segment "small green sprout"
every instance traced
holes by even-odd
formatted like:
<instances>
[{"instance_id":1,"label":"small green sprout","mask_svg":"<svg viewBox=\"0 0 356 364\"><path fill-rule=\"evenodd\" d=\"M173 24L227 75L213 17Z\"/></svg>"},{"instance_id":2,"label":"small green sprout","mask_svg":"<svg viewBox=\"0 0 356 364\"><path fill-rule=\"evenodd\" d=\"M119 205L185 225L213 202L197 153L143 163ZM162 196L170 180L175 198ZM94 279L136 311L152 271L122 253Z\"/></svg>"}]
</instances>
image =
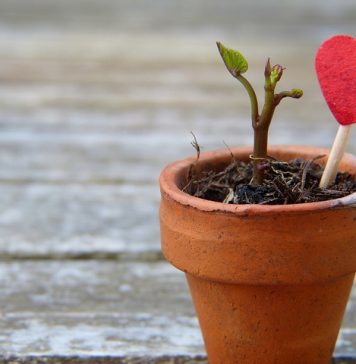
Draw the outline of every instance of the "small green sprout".
<instances>
[{"instance_id":1,"label":"small green sprout","mask_svg":"<svg viewBox=\"0 0 356 364\"><path fill-rule=\"evenodd\" d=\"M252 158L254 167L253 176L253 183L261 185L264 179L264 170L263 165L268 156L267 152L268 140L268 132L275 109L282 99L288 97L295 98L299 98L303 95L303 91L299 89L293 89L289 91L283 91L275 94L276 86L283 74L284 68L278 64L271 67L269 58L266 63L264 72L265 82L264 86L265 94L264 104L261 113L259 113L258 103L255 91L248 80L242 74L248 70L248 63L241 53L233 49L225 47L221 42L217 42L218 48L226 67L233 77L240 81L246 90L249 96L251 105L251 114L252 124L254 131L254 145Z\"/></svg>"}]
</instances>

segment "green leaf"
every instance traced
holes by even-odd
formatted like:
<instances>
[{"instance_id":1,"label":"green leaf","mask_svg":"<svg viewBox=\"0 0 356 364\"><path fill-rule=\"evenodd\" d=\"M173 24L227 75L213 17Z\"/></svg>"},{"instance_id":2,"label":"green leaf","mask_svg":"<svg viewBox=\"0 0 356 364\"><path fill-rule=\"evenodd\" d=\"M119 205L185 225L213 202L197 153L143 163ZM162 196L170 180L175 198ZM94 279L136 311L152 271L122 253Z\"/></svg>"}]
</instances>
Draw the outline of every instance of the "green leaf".
<instances>
[{"instance_id":1,"label":"green leaf","mask_svg":"<svg viewBox=\"0 0 356 364\"><path fill-rule=\"evenodd\" d=\"M217 45L222 58L227 68L231 74L235 77L239 74L245 73L248 69L248 63L244 57L241 53L233 49L225 47L221 42L217 42Z\"/></svg>"}]
</instances>

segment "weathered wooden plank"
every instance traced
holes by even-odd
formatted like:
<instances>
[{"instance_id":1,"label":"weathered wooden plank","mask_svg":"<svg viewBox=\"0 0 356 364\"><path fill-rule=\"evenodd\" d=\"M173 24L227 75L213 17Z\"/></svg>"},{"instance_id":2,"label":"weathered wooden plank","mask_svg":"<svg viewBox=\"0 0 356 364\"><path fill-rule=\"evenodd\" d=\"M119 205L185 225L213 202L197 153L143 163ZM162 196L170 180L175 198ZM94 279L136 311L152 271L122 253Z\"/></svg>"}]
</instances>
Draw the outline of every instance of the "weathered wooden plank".
<instances>
[{"instance_id":1,"label":"weathered wooden plank","mask_svg":"<svg viewBox=\"0 0 356 364\"><path fill-rule=\"evenodd\" d=\"M154 263L123 263L103 261L29 261L25 262L1 262L0 267L0 305L1 309L0 332L0 353L6 356L17 355L21 357L32 355L66 357L76 356L91 357L110 356L119 358L128 356L156 358L185 356L191 358L204 354L201 338L188 291L183 274L164 262ZM344 327L338 342L337 355L355 355L356 331L354 309L356 301L356 290L354 290L345 319Z\"/></svg>"},{"instance_id":2,"label":"weathered wooden plank","mask_svg":"<svg viewBox=\"0 0 356 364\"><path fill-rule=\"evenodd\" d=\"M0 355L0 363L3 364L208 364L205 356L174 356L176 357L168 356L152 358L152 356L148 357L127 357L97 356L85 357L75 356L67 357L53 356L47 357L43 356L39 357L29 356L23 357L13 356L1 359ZM336 356L332 359L331 364L354 364L356 360L351 357Z\"/></svg>"},{"instance_id":3,"label":"weathered wooden plank","mask_svg":"<svg viewBox=\"0 0 356 364\"><path fill-rule=\"evenodd\" d=\"M9 315L1 320L1 354L6 355L52 355L65 357L71 355L103 356L108 355L121 357L128 356L149 356L153 357L187 355L195 356L204 354L197 322L195 318L178 315L174 313L168 316L164 314L154 315L150 313L120 314L109 313L105 314L96 312L95 314L69 314L71 313L45 315L38 313L34 315L25 314Z\"/></svg>"},{"instance_id":4,"label":"weathered wooden plank","mask_svg":"<svg viewBox=\"0 0 356 364\"><path fill-rule=\"evenodd\" d=\"M123 313L127 314L142 313L171 315L194 316L183 274L165 262L150 263L105 261L94 260L72 261L50 261L32 261L0 262L0 283L1 287L0 308L2 315L11 314L13 315L27 313L31 315L42 314L46 315L57 314L86 315L90 316L97 312L98 316L113 313Z\"/></svg>"},{"instance_id":5,"label":"weathered wooden plank","mask_svg":"<svg viewBox=\"0 0 356 364\"><path fill-rule=\"evenodd\" d=\"M138 357L128 356L97 356L93 355L89 357L83 356L42 356L38 357L34 356L13 356L5 357L0 354L0 363L3 364L208 364L205 356L185 356L181 355L177 356L142 356ZM332 364L349 364L354 363L354 361L345 359L346 360L338 359Z\"/></svg>"},{"instance_id":6,"label":"weathered wooden plank","mask_svg":"<svg viewBox=\"0 0 356 364\"><path fill-rule=\"evenodd\" d=\"M44 313L54 311L78 313L107 312L107 311L132 313L137 312L149 312L157 314L161 312L178 313L189 316L194 315L183 274L165 261L151 263L145 262L123 262L99 260L84 260L80 261L60 260L43 260L33 261L0 261L1 310L9 313L34 312ZM356 290L353 289L345 318L346 328L356 328L356 317L354 313L356 302Z\"/></svg>"},{"instance_id":7,"label":"weathered wooden plank","mask_svg":"<svg viewBox=\"0 0 356 364\"><path fill-rule=\"evenodd\" d=\"M0 323L1 331L0 345L2 356L9 357L15 355L25 358L29 356L51 356L64 358L76 355L90 358L108 356L122 358L129 357L143 358L147 357L158 359L164 357L177 357L181 356L191 358L204 356L204 350L196 318L172 314L171 316L142 314L137 313L133 315L118 314L96 315L73 315L67 314L46 316L38 314L33 317L29 315L16 315L2 319ZM352 335L346 335L342 332L341 336L347 339L347 345L338 345L335 355L353 357L355 352L350 345L355 344L355 330Z\"/></svg>"},{"instance_id":8,"label":"weathered wooden plank","mask_svg":"<svg viewBox=\"0 0 356 364\"><path fill-rule=\"evenodd\" d=\"M197 41L178 31L168 35L155 32L103 34L103 29L82 32L88 25L83 19L83 9L71 4L69 12L66 3L48 5L43 1L17 1L0 3L0 19L9 27L7 36L0 37L0 52L2 63L0 70L0 98L1 118L0 151L1 158L0 181L37 182L122 180L138 182L155 180L161 167L169 161L191 153L189 132L193 129L205 150L223 146L223 141L230 145L252 144L247 97L243 89L226 73L214 45L215 35L202 33ZM285 87L301 86L306 92L302 100L289 102L278 110L271 133L270 143L297 143L330 146L336 126L322 98L314 75L313 56L319 40L312 38L307 42L296 39L294 43L284 38L285 31L273 38L273 47L263 38L254 37L253 42L236 31L232 32L236 41L251 61L249 75L258 90L262 91L262 68L267 55L289 67L283 82ZM139 8L127 2L119 4L107 0L98 14L95 3L86 4L85 12L101 22L106 16L118 19L112 24L121 27L123 14L132 12L136 14ZM301 5L278 5L279 10L293 11L293 19L297 18L296 9L319 8L306 2ZM69 34L55 21L62 17L76 20L76 28ZM41 31L36 28L39 14L45 13L51 21ZM25 29L14 31L7 22L12 18L25 22ZM234 21L227 19L221 27L230 35L229 27L237 25L235 15ZM276 5L274 1L269 1L258 7L269 13ZM205 28L211 19L200 16L197 26ZM236 15L241 16L240 6L228 0L225 5L230 9L240 8ZM200 2L193 1L189 13L200 10ZM151 5L145 17L157 17L153 8L162 10ZM185 18L185 12L176 12L177 3L173 1L174 15ZM347 11L349 4L338 4L339 14ZM256 10L252 4L244 4L244 11ZM273 18L264 19L272 26L277 13L272 12ZM354 143L350 143L350 150L356 151ZM124 11L110 13L118 7Z\"/></svg>"},{"instance_id":9,"label":"weathered wooden plank","mask_svg":"<svg viewBox=\"0 0 356 364\"><path fill-rule=\"evenodd\" d=\"M205 1L203 7L200 1L196 0L191 1L189 5L176 1L167 2L163 0L150 1L148 7L146 2L141 0L134 3L128 0L103 0L99 3L94 0L78 0L74 3L68 0L48 3L44 0L12 0L1 2L0 6L1 22L8 27L20 29L29 28L37 31L42 29L70 33L74 31L90 32L104 32L115 35L124 32L137 32L142 33L146 31L166 33L185 32L193 39L203 33L215 34L218 30L245 37L255 37L259 35L273 39L280 37L284 37L288 39L300 39L306 41L312 38L320 37L320 33L329 31L340 32L351 32L355 30L353 19L354 4L348 0L341 0L336 4L330 1L316 1L310 2L303 0L296 2L292 0L279 1L269 0L262 3L226 0L218 4L212 0ZM337 29L329 30L331 25Z\"/></svg>"},{"instance_id":10,"label":"weathered wooden plank","mask_svg":"<svg viewBox=\"0 0 356 364\"><path fill-rule=\"evenodd\" d=\"M101 356L106 355L121 357L132 356L142 357L187 356L191 357L203 353L201 339L183 275L164 262L154 264L140 263L124 263L97 261L70 262L66 261L50 261L46 262L1 262L1 303L2 315L0 323L0 352L4 355L55 355L63 357L74 355Z\"/></svg>"},{"instance_id":11,"label":"weathered wooden plank","mask_svg":"<svg viewBox=\"0 0 356 364\"><path fill-rule=\"evenodd\" d=\"M1 189L0 210L0 257L5 258L83 258L102 257L120 259L156 259L160 257L158 213L159 195L158 186L144 185L140 186L124 185L35 185L28 184L24 185L3 185Z\"/></svg>"},{"instance_id":12,"label":"weathered wooden plank","mask_svg":"<svg viewBox=\"0 0 356 364\"><path fill-rule=\"evenodd\" d=\"M0 153L1 159L0 180L8 182L80 182L113 181L154 182L160 170L167 162L191 154L190 131L194 131L205 150L222 147L224 140L229 146L253 144L249 118L248 99L243 89L226 73L213 44L204 41L196 50L192 43L184 43L180 37L169 39L150 35L140 41L152 48L150 52L142 52L140 59L136 59L134 50L126 46L129 38L122 36L108 40L99 36L82 36L74 40L66 35L59 36L56 43L49 37L22 36L13 41L0 37L0 50L5 49L3 65L0 69L0 106L2 111L0 121ZM316 81L312 61L313 47L298 43L291 45L284 41L276 41L273 54L289 67L284 82L285 87L301 86L305 91L305 98L297 101L288 101L277 111L270 138L271 143L291 144L296 143L330 147L336 125L323 100ZM263 90L261 72L267 48L260 39L251 44L243 40L241 47L247 47L253 61L249 74L259 90ZM356 151L356 145L350 141L349 151ZM179 44L179 49L174 51L173 46Z\"/></svg>"},{"instance_id":13,"label":"weathered wooden plank","mask_svg":"<svg viewBox=\"0 0 356 364\"><path fill-rule=\"evenodd\" d=\"M150 124L150 113L161 110L207 112L215 116L222 116L228 112L244 120L249 120L248 99L244 91L226 72L214 44L215 39L207 38L197 45L179 35L170 38L150 35L143 35L139 42L145 45L138 60L135 53L136 47L128 48L127 43L135 43L135 38L120 35L108 39L98 35L77 38L59 37L54 44L52 38L17 39L14 43L0 38L0 49L7 49L2 58L3 66L0 71L1 86L0 91L0 104L4 112L15 114L22 110L28 114L47 111L46 116L52 118L57 115L69 115L76 111L103 112L114 112L118 114L129 111L146 110L146 126ZM245 50L251 64L248 76L261 94L263 87L263 67L267 55L272 57L272 61L286 64L288 68L281 87L300 87L304 89L306 96L298 102L288 102L288 107L279 108L280 119L297 120L308 125L332 120L320 93L314 73L313 58L317 44L296 43L292 45L288 42L275 39L273 50L269 49L264 40L255 39L253 42L239 39L238 43L241 50ZM183 125L190 120L182 118Z\"/></svg>"},{"instance_id":14,"label":"weathered wooden plank","mask_svg":"<svg viewBox=\"0 0 356 364\"><path fill-rule=\"evenodd\" d=\"M69 135L53 132L31 138L31 134L17 136L3 135L0 139L1 166L0 171L0 182L17 184L22 183L58 183L113 184L157 184L159 174L165 165L174 160L179 159L192 155L194 151L190 144L192 137L188 128L162 132L157 129L156 136L152 130L148 135L143 132L135 135L134 133L114 136L107 133L83 135ZM211 128L214 132L209 134L209 127L197 128L196 136L204 151L219 148L225 148L224 141L229 145L252 145L249 123L245 123L244 129L234 129L233 122L225 120L225 125L222 132L213 129L218 129L217 125ZM281 143L288 141L295 145L295 137L302 141L298 144L314 145L315 141L311 135L313 131L317 134L317 128L304 129L296 127L276 133L275 137L270 142ZM327 129L319 133L318 139L329 140L333 138L333 130Z\"/></svg>"},{"instance_id":15,"label":"weathered wooden plank","mask_svg":"<svg viewBox=\"0 0 356 364\"><path fill-rule=\"evenodd\" d=\"M191 154L189 131L194 131L205 150L221 147L223 139L228 145L251 145L248 101L244 92L224 70L213 43L219 38L240 48L250 61L249 79L262 91L261 70L266 56L289 67L282 84L287 88L298 86L304 89L305 97L297 102L289 102L278 110L271 133L271 143L298 143L329 146L336 126L322 99L313 71L314 52L321 40L332 33L356 33L354 5L348 0L339 0L337 4L320 1L268 0L261 3L227 0L221 2L192 0L187 8L182 2L158 0L151 2L123 0L64 0L50 3L46 0L8 0L0 2L0 232L0 254L2 258L49 259L45 261L0 262L0 363L204 363L202 344L183 276L164 263L118 263L114 261L51 261L52 258L118 258L122 260L155 260L160 257L157 214L158 202L157 176L160 170L167 162ZM344 329L338 343L338 355L355 356L355 297L349 306ZM356 152L356 145L350 141L350 150ZM30 358L29 352L41 356Z\"/></svg>"}]
</instances>

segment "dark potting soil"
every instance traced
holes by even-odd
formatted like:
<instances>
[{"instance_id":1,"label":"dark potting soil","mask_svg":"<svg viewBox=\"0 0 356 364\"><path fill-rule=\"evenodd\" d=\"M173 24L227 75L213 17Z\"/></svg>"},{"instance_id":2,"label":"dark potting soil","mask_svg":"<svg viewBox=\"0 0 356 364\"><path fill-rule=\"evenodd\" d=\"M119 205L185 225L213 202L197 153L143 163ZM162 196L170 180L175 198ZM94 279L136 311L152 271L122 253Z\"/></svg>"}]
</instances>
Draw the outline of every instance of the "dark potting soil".
<instances>
[{"instance_id":1,"label":"dark potting soil","mask_svg":"<svg viewBox=\"0 0 356 364\"><path fill-rule=\"evenodd\" d=\"M222 202L232 204L267 204L271 205L282 204L293 204L323 201L343 197L356 191L356 181L349 173L338 173L334 184L325 189L318 188L323 169L316 161L322 157L318 157L312 160L295 159L289 162L284 162L271 159L266 160L263 165L265 176L263 185L252 185L253 167L252 162L245 162L234 160L222 171L208 171L196 176L194 172L194 164L192 164L188 177L188 183L182 190L193 196L213 201Z\"/></svg>"}]
</instances>

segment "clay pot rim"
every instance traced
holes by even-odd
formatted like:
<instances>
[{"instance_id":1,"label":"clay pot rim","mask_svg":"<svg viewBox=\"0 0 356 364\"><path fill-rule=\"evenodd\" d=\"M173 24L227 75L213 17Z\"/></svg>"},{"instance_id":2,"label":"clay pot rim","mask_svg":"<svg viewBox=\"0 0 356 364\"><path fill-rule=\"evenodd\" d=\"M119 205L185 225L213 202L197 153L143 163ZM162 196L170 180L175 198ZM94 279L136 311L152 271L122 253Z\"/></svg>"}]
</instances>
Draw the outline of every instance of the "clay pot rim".
<instances>
[{"instance_id":1,"label":"clay pot rim","mask_svg":"<svg viewBox=\"0 0 356 364\"><path fill-rule=\"evenodd\" d=\"M336 208L356 208L356 192L345 197L326 201L297 204L281 205L266 205L248 204L244 205L226 204L207 200L192 196L182 191L177 184L177 179L180 173L188 169L191 164L196 160L196 155L170 163L164 168L160 176L161 193L168 195L172 199L180 204L198 209L207 212L218 212L231 214L240 216L288 213L293 213L319 212ZM271 154L277 151L289 153L319 155L323 154L328 155L329 151L328 149L294 145L277 145L269 147ZM231 155L231 151L243 154L251 154L251 148L247 147L238 147L230 150L222 149L201 153L199 161L202 162L225 156ZM353 160L356 167L356 156L346 153L343 159L345 161Z\"/></svg>"}]
</instances>

